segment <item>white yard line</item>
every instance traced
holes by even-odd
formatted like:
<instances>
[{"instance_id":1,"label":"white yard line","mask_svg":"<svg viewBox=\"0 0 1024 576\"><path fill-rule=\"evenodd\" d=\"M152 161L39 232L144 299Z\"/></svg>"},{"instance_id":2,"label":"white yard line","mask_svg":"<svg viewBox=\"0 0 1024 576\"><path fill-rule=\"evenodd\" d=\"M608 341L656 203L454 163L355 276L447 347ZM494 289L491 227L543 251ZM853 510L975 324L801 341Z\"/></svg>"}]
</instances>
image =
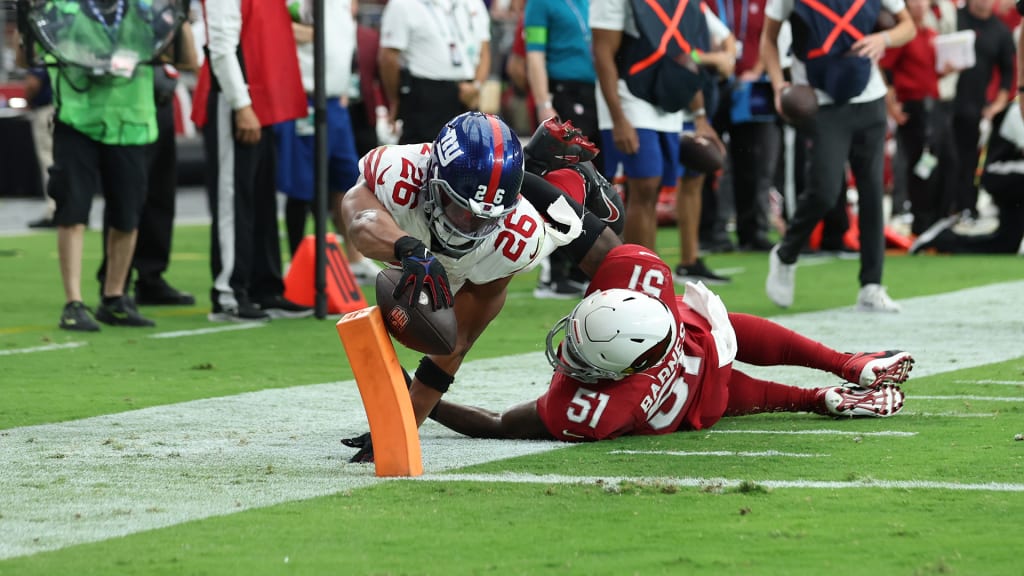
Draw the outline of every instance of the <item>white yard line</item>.
<instances>
[{"instance_id":1,"label":"white yard line","mask_svg":"<svg viewBox=\"0 0 1024 576\"><path fill-rule=\"evenodd\" d=\"M827 429L791 430L729 430L712 429L701 432L712 434L754 434L783 435L829 435L852 436L876 436L909 437L916 436L918 432L896 431L872 431L868 432Z\"/></svg>"},{"instance_id":2,"label":"white yard line","mask_svg":"<svg viewBox=\"0 0 1024 576\"><path fill-rule=\"evenodd\" d=\"M989 418L998 416L998 413L968 413L946 412L939 412L935 413L931 412L919 412L902 410L901 415L912 416L951 418Z\"/></svg>"},{"instance_id":3,"label":"white yard line","mask_svg":"<svg viewBox=\"0 0 1024 576\"><path fill-rule=\"evenodd\" d=\"M253 323L241 323L224 325L207 328L157 333L149 335L149 338L162 339L176 338L212 334L231 331L244 330L263 327L268 325L268 323Z\"/></svg>"},{"instance_id":4,"label":"white yard line","mask_svg":"<svg viewBox=\"0 0 1024 576\"><path fill-rule=\"evenodd\" d=\"M87 345L87 342L68 342L70 343L58 344L54 344L27 348L0 350L0 356L6 356L11 355L53 351L77 348Z\"/></svg>"},{"instance_id":5,"label":"white yard line","mask_svg":"<svg viewBox=\"0 0 1024 576\"><path fill-rule=\"evenodd\" d=\"M963 400L980 401L1003 402L1024 402L1024 397L998 397L978 395L922 395L920 396L914 395L913 400Z\"/></svg>"},{"instance_id":6,"label":"white yard line","mask_svg":"<svg viewBox=\"0 0 1024 576\"><path fill-rule=\"evenodd\" d=\"M1018 380L997 380L983 379L981 380L955 380L954 382L958 384L987 385L996 385L1019 386L1024 386L1024 381Z\"/></svg>"},{"instance_id":7,"label":"white yard line","mask_svg":"<svg viewBox=\"0 0 1024 576\"><path fill-rule=\"evenodd\" d=\"M376 483L372 466L348 464L346 460L355 450L341 446L337 439L366 431L366 422L356 386L349 381L270 390L144 409L63 423L0 430L0 535L0 559L98 541L193 520L355 489ZM1024 322L1024 308L1015 305L1024 289L1023 281L904 301L902 315L869 315L845 309L780 318L781 323L843 350L871 350L907 347L919 361L912 375L929 375L1018 358L1019 329ZM543 393L551 372L541 352L465 363L449 398L498 410ZM468 440L429 422L421 429L425 471L433 477L444 470L564 447L561 443ZM835 377L805 369L743 367L746 372L777 381L809 386L831 384ZM910 436L916 432L878 430L861 432L837 429L834 422L822 419L823 429L801 431L709 430L713 433L752 434L833 434L857 436ZM869 486L901 486L967 489L956 484L893 481ZM910 406L913 400L913 380L904 386Z\"/></svg>"},{"instance_id":8,"label":"white yard line","mask_svg":"<svg viewBox=\"0 0 1024 576\"><path fill-rule=\"evenodd\" d=\"M688 478L658 477L582 476L560 475L535 475L519 473L473 474L446 473L442 474L428 474L411 480L417 481L460 482L490 482L505 483L598 485L613 489L623 483L648 484L658 486L670 485L682 487L711 488L734 488L748 482L770 489L867 489L874 488L907 490L920 489L963 491L1008 492L1024 492L1024 484L1010 483L964 483L907 480L873 480L835 481L805 480L739 479L693 477ZM395 481L409 481L410 479L392 480Z\"/></svg>"},{"instance_id":9,"label":"white yard line","mask_svg":"<svg viewBox=\"0 0 1024 576\"><path fill-rule=\"evenodd\" d=\"M807 458L828 457L832 455L828 454L802 453L795 453L783 452L772 450L752 452L748 451L655 451L633 450L615 450L607 452L610 454L647 455L662 455L680 457L700 457L704 456L721 457L774 457Z\"/></svg>"}]
</instances>

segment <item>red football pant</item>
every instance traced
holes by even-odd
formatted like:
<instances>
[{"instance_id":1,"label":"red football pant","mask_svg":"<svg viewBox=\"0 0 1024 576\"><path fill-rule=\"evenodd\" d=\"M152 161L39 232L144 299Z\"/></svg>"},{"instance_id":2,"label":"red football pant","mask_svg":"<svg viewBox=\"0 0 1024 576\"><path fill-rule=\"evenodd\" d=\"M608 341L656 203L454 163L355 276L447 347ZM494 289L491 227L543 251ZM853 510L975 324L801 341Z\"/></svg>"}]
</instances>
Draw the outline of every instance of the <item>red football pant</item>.
<instances>
[{"instance_id":1,"label":"red football pant","mask_svg":"<svg viewBox=\"0 0 1024 576\"><path fill-rule=\"evenodd\" d=\"M729 317L735 331L738 343L737 360L758 366L790 365L807 367L825 371L841 376L841 369L848 356L769 320L748 314L730 313ZM797 387L751 377L734 368L729 383L729 400L725 416L733 416L778 411L796 412L801 411L821 412L823 408L816 399L818 389Z\"/></svg>"}]
</instances>

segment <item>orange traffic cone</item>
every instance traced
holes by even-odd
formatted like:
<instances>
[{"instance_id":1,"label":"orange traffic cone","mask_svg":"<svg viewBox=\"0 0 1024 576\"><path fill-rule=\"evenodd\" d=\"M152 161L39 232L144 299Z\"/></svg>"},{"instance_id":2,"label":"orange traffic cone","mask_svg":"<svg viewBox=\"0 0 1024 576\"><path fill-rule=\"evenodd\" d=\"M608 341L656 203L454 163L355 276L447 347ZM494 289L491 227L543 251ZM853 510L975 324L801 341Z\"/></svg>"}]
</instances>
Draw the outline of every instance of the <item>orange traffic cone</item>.
<instances>
[{"instance_id":1,"label":"orange traffic cone","mask_svg":"<svg viewBox=\"0 0 1024 576\"><path fill-rule=\"evenodd\" d=\"M368 304L359 285L351 271L347 260L339 245L336 235L332 233L326 233L326 294L329 314L344 314L365 308ZM285 279L285 298L293 302L307 306L315 306L315 236L309 234L303 240L293 257L288 273Z\"/></svg>"}]
</instances>

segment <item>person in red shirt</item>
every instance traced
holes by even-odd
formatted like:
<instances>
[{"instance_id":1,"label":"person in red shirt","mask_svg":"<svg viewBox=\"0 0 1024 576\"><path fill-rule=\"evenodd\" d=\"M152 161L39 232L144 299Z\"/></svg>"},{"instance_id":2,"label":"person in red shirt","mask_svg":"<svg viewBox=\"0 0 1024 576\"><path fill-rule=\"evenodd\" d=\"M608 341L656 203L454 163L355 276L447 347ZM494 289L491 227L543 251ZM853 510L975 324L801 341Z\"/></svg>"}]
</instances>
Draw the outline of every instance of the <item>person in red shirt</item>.
<instances>
[{"instance_id":1,"label":"person in red shirt","mask_svg":"<svg viewBox=\"0 0 1024 576\"><path fill-rule=\"evenodd\" d=\"M192 119L202 129L206 156L206 182L211 216L210 264L212 277L210 322L264 322L274 318L298 318L312 315L313 310L285 299L278 228L275 182L276 163L272 125L308 116L306 96L302 84L290 16L284 2L241 0L230 2L204 0L208 55L198 76L194 97Z\"/></svg>"},{"instance_id":2,"label":"person in red shirt","mask_svg":"<svg viewBox=\"0 0 1024 576\"><path fill-rule=\"evenodd\" d=\"M924 20L929 8L929 0L907 0L907 8L916 26L916 36L905 45L888 49L879 63L889 80L886 102L889 115L898 123L897 136L898 145L905 159L907 190L913 216L912 233L918 236L948 211L943 209L936 180L931 178L937 159L938 147L934 144L937 140L934 106L939 97L938 74L936 70L935 30L924 26Z\"/></svg>"},{"instance_id":3,"label":"person in red shirt","mask_svg":"<svg viewBox=\"0 0 1024 576\"><path fill-rule=\"evenodd\" d=\"M914 361L907 351L844 354L768 320L746 314L728 313L720 299L701 284L688 283L684 296L675 295L670 267L643 246L624 244L611 249L597 267L586 296L573 312L558 322L547 337L547 354L555 371L547 391L538 398L513 406L503 413L442 401L430 417L442 424L469 437L551 439L572 442L604 440L626 435L652 435L709 428L724 416L736 416L776 411L809 412L840 417L888 417L902 410L904 394L897 385L905 381ZM759 365L798 365L830 372L849 383L845 386L803 388L754 378L732 367L733 360ZM564 329L566 335L559 345L555 341Z\"/></svg>"}]
</instances>

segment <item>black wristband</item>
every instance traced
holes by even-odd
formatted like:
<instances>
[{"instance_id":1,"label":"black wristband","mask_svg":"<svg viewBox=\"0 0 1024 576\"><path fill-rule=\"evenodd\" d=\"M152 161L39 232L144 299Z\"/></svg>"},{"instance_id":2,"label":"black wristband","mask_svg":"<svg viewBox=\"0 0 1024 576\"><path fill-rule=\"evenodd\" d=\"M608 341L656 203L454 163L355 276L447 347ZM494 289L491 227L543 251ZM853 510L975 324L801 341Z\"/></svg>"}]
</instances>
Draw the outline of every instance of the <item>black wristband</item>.
<instances>
[{"instance_id":1,"label":"black wristband","mask_svg":"<svg viewBox=\"0 0 1024 576\"><path fill-rule=\"evenodd\" d=\"M1024 94L1024 86L1019 86L1018 91L1019 94Z\"/></svg>"},{"instance_id":2,"label":"black wristband","mask_svg":"<svg viewBox=\"0 0 1024 576\"><path fill-rule=\"evenodd\" d=\"M399 262L409 255L423 256L427 251L426 245L421 241L411 236L404 236L395 242L394 249L395 258Z\"/></svg>"},{"instance_id":3,"label":"black wristband","mask_svg":"<svg viewBox=\"0 0 1024 576\"><path fill-rule=\"evenodd\" d=\"M429 356L424 356L421 360L419 365L415 373L415 377L426 386L435 390L443 394L447 392L450 386L454 380L454 376L450 375L439 367L431 360Z\"/></svg>"},{"instance_id":4,"label":"black wristband","mask_svg":"<svg viewBox=\"0 0 1024 576\"><path fill-rule=\"evenodd\" d=\"M583 231L581 235L567 245L558 249L569 255L570 260L576 264L581 263L587 253L607 226L607 225L591 212L587 212L583 217Z\"/></svg>"}]
</instances>

